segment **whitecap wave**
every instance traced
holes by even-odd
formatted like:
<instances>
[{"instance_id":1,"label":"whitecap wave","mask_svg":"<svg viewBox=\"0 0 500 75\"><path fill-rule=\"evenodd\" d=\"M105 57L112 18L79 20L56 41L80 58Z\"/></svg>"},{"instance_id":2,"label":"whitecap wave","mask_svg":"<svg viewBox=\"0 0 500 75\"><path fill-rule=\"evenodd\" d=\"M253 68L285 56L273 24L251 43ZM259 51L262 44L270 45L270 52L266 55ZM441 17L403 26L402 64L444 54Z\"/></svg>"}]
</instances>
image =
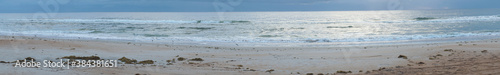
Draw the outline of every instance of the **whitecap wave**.
<instances>
[{"instance_id":1,"label":"whitecap wave","mask_svg":"<svg viewBox=\"0 0 500 75\"><path fill-rule=\"evenodd\" d=\"M140 24L225 24L242 23L251 23L251 21L237 20L223 20L219 21L215 20L143 20L125 19L11 19L11 21L30 22L51 23L49 22L64 23L121 23Z\"/></svg>"}]
</instances>

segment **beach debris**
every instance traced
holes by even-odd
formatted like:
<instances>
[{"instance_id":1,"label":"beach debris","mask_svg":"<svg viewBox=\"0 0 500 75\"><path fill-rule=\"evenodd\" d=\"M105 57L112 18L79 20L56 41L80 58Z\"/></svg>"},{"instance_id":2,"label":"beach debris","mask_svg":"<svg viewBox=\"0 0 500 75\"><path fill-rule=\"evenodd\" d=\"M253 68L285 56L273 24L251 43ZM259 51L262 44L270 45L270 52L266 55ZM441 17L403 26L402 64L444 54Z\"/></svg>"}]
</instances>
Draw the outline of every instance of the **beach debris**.
<instances>
[{"instance_id":1,"label":"beach debris","mask_svg":"<svg viewBox=\"0 0 500 75\"><path fill-rule=\"evenodd\" d=\"M143 60L145 61L141 61L137 64L154 64L154 61L152 60Z\"/></svg>"},{"instance_id":2,"label":"beach debris","mask_svg":"<svg viewBox=\"0 0 500 75\"><path fill-rule=\"evenodd\" d=\"M443 51L454 51L451 49L446 49Z\"/></svg>"},{"instance_id":3,"label":"beach debris","mask_svg":"<svg viewBox=\"0 0 500 75\"><path fill-rule=\"evenodd\" d=\"M377 69L380 71L386 69L385 67L383 67L381 68Z\"/></svg>"},{"instance_id":4,"label":"beach debris","mask_svg":"<svg viewBox=\"0 0 500 75\"><path fill-rule=\"evenodd\" d=\"M195 59L190 59L190 61L205 61L203 59L199 58L193 58Z\"/></svg>"},{"instance_id":5,"label":"beach debris","mask_svg":"<svg viewBox=\"0 0 500 75\"><path fill-rule=\"evenodd\" d=\"M31 57L26 57L28 58L24 58L28 61L33 60L33 61L37 61L35 59Z\"/></svg>"},{"instance_id":6,"label":"beach debris","mask_svg":"<svg viewBox=\"0 0 500 75\"><path fill-rule=\"evenodd\" d=\"M411 64L407 64L407 66L414 66Z\"/></svg>"},{"instance_id":7,"label":"beach debris","mask_svg":"<svg viewBox=\"0 0 500 75\"><path fill-rule=\"evenodd\" d=\"M247 70L242 70L245 71L257 71L253 69L249 69Z\"/></svg>"},{"instance_id":8,"label":"beach debris","mask_svg":"<svg viewBox=\"0 0 500 75\"><path fill-rule=\"evenodd\" d=\"M189 62L187 63L190 64L197 64L199 63Z\"/></svg>"},{"instance_id":9,"label":"beach debris","mask_svg":"<svg viewBox=\"0 0 500 75\"><path fill-rule=\"evenodd\" d=\"M65 59L69 59L72 60L76 59L87 60L100 60L100 57L96 56L77 56L79 57L75 56L65 56L61 58Z\"/></svg>"},{"instance_id":10,"label":"beach debris","mask_svg":"<svg viewBox=\"0 0 500 75\"><path fill-rule=\"evenodd\" d=\"M348 73L352 73L352 71L344 71L340 70L340 71L335 72L338 73L342 73L347 74Z\"/></svg>"},{"instance_id":11,"label":"beach debris","mask_svg":"<svg viewBox=\"0 0 500 75\"><path fill-rule=\"evenodd\" d=\"M243 67L243 65L235 65L238 67Z\"/></svg>"},{"instance_id":12,"label":"beach debris","mask_svg":"<svg viewBox=\"0 0 500 75\"><path fill-rule=\"evenodd\" d=\"M11 62L0 61L0 63L9 63Z\"/></svg>"},{"instance_id":13,"label":"beach debris","mask_svg":"<svg viewBox=\"0 0 500 75\"><path fill-rule=\"evenodd\" d=\"M434 57L429 57L429 60L433 60L437 58Z\"/></svg>"},{"instance_id":14,"label":"beach debris","mask_svg":"<svg viewBox=\"0 0 500 75\"><path fill-rule=\"evenodd\" d=\"M442 56L444 55L438 54L437 55L430 57L429 56L429 60L439 59L438 58L438 56Z\"/></svg>"},{"instance_id":15,"label":"beach debris","mask_svg":"<svg viewBox=\"0 0 500 75\"><path fill-rule=\"evenodd\" d=\"M24 62L26 60L15 60L17 61L12 61L12 63L15 62L19 61L20 62Z\"/></svg>"},{"instance_id":16,"label":"beach debris","mask_svg":"<svg viewBox=\"0 0 500 75\"><path fill-rule=\"evenodd\" d=\"M456 53L452 53L447 56L451 56L455 54Z\"/></svg>"},{"instance_id":17,"label":"beach debris","mask_svg":"<svg viewBox=\"0 0 500 75\"><path fill-rule=\"evenodd\" d=\"M423 62L419 62L416 64L426 64Z\"/></svg>"},{"instance_id":18,"label":"beach debris","mask_svg":"<svg viewBox=\"0 0 500 75\"><path fill-rule=\"evenodd\" d=\"M405 66L397 66L394 68L403 68Z\"/></svg>"},{"instance_id":19,"label":"beach debris","mask_svg":"<svg viewBox=\"0 0 500 75\"><path fill-rule=\"evenodd\" d=\"M172 60L166 60L168 66L169 65L173 65L172 62L173 64Z\"/></svg>"},{"instance_id":20,"label":"beach debris","mask_svg":"<svg viewBox=\"0 0 500 75\"><path fill-rule=\"evenodd\" d=\"M166 60L167 63L170 63L172 61L170 60Z\"/></svg>"},{"instance_id":21,"label":"beach debris","mask_svg":"<svg viewBox=\"0 0 500 75\"><path fill-rule=\"evenodd\" d=\"M460 46L462 46L462 44L457 44Z\"/></svg>"},{"instance_id":22,"label":"beach debris","mask_svg":"<svg viewBox=\"0 0 500 75\"><path fill-rule=\"evenodd\" d=\"M487 53L487 50L483 50L480 52L484 53Z\"/></svg>"},{"instance_id":23,"label":"beach debris","mask_svg":"<svg viewBox=\"0 0 500 75\"><path fill-rule=\"evenodd\" d=\"M316 75L325 75L323 73L319 73Z\"/></svg>"},{"instance_id":24,"label":"beach debris","mask_svg":"<svg viewBox=\"0 0 500 75\"><path fill-rule=\"evenodd\" d=\"M242 69L243 65L232 65L234 66L238 67L235 69ZM248 69L248 68L247 67L247 69Z\"/></svg>"},{"instance_id":25,"label":"beach debris","mask_svg":"<svg viewBox=\"0 0 500 75\"><path fill-rule=\"evenodd\" d=\"M130 64L137 63L137 60L133 59L129 59L125 57L121 57L123 58L117 59L123 62L125 62L125 64Z\"/></svg>"},{"instance_id":26,"label":"beach debris","mask_svg":"<svg viewBox=\"0 0 500 75\"><path fill-rule=\"evenodd\" d=\"M276 70L273 69L268 70L264 71L267 72L271 73L271 72Z\"/></svg>"},{"instance_id":27,"label":"beach debris","mask_svg":"<svg viewBox=\"0 0 500 75\"><path fill-rule=\"evenodd\" d=\"M306 73L306 75L315 75L312 73Z\"/></svg>"},{"instance_id":28,"label":"beach debris","mask_svg":"<svg viewBox=\"0 0 500 75\"><path fill-rule=\"evenodd\" d=\"M175 63L175 58L173 58L172 61L172 63Z\"/></svg>"},{"instance_id":29,"label":"beach debris","mask_svg":"<svg viewBox=\"0 0 500 75\"><path fill-rule=\"evenodd\" d=\"M179 61L182 61L186 59L187 58L180 57L176 59Z\"/></svg>"},{"instance_id":30,"label":"beach debris","mask_svg":"<svg viewBox=\"0 0 500 75\"><path fill-rule=\"evenodd\" d=\"M407 56L403 55L399 55L398 58L408 59Z\"/></svg>"},{"instance_id":31,"label":"beach debris","mask_svg":"<svg viewBox=\"0 0 500 75\"><path fill-rule=\"evenodd\" d=\"M76 50L76 48L72 48L69 50Z\"/></svg>"}]
</instances>

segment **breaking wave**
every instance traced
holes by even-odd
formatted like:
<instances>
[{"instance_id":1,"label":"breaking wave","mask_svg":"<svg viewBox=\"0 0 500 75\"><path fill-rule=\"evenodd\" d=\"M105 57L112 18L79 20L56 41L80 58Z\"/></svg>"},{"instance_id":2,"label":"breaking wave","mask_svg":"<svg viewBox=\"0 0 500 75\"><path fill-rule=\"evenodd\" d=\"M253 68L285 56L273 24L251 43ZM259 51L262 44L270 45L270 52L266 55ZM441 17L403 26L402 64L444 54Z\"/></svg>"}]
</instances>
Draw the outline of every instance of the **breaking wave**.
<instances>
[{"instance_id":1,"label":"breaking wave","mask_svg":"<svg viewBox=\"0 0 500 75\"><path fill-rule=\"evenodd\" d=\"M237 20L220 20L222 21L214 20L143 20L125 19L111 19L105 18L107 19L14 19L14 21L31 22L41 22L48 23L52 22L57 23L122 23L141 24L225 24L242 23L251 23L251 21Z\"/></svg>"}]
</instances>

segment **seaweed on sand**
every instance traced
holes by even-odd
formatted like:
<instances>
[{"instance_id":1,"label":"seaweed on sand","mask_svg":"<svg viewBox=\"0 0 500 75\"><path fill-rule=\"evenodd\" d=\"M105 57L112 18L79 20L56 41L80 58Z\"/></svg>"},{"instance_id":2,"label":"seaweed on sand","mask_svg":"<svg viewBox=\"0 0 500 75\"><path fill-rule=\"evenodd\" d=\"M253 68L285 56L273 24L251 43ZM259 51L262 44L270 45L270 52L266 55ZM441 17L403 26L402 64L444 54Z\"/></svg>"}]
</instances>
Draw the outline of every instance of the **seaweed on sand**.
<instances>
[{"instance_id":1,"label":"seaweed on sand","mask_svg":"<svg viewBox=\"0 0 500 75\"><path fill-rule=\"evenodd\" d=\"M190 61L205 61L203 59L199 58L193 58L195 59L190 59Z\"/></svg>"},{"instance_id":2,"label":"seaweed on sand","mask_svg":"<svg viewBox=\"0 0 500 75\"><path fill-rule=\"evenodd\" d=\"M187 58L180 57L176 59L179 61L182 61L186 59Z\"/></svg>"},{"instance_id":3,"label":"seaweed on sand","mask_svg":"<svg viewBox=\"0 0 500 75\"><path fill-rule=\"evenodd\" d=\"M31 57L26 57L28 58L24 58L28 61L32 61L30 60L37 61L35 59Z\"/></svg>"},{"instance_id":4,"label":"seaweed on sand","mask_svg":"<svg viewBox=\"0 0 500 75\"><path fill-rule=\"evenodd\" d=\"M65 56L61 58L65 59L69 59L72 60L76 59L85 60L100 60L100 57L96 56Z\"/></svg>"},{"instance_id":5,"label":"seaweed on sand","mask_svg":"<svg viewBox=\"0 0 500 75\"><path fill-rule=\"evenodd\" d=\"M145 61L141 61L137 64L154 64L154 61L152 60L143 60Z\"/></svg>"},{"instance_id":6,"label":"seaweed on sand","mask_svg":"<svg viewBox=\"0 0 500 75\"><path fill-rule=\"evenodd\" d=\"M129 59L125 57L121 57L123 58L117 59L123 62L125 62L125 64L130 64L137 63L137 60L133 59Z\"/></svg>"},{"instance_id":7,"label":"seaweed on sand","mask_svg":"<svg viewBox=\"0 0 500 75\"><path fill-rule=\"evenodd\" d=\"M398 58L408 59L407 56L403 55L399 55Z\"/></svg>"},{"instance_id":8,"label":"seaweed on sand","mask_svg":"<svg viewBox=\"0 0 500 75\"><path fill-rule=\"evenodd\" d=\"M443 51L454 51L451 49L446 49Z\"/></svg>"},{"instance_id":9,"label":"seaweed on sand","mask_svg":"<svg viewBox=\"0 0 500 75\"><path fill-rule=\"evenodd\" d=\"M352 71L338 71L335 73L344 73L344 74L348 73L352 73Z\"/></svg>"}]
</instances>

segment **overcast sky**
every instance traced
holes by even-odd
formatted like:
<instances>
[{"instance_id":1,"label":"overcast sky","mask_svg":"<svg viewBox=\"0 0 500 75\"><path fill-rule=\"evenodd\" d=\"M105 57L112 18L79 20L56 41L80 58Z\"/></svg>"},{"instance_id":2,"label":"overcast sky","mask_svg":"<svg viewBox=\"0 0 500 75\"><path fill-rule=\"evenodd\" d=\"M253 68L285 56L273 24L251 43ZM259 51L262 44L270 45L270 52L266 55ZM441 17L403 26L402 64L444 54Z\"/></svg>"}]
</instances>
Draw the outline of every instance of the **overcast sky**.
<instances>
[{"instance_id":1,"label":"overcast sky","mask_svg":"<svg viewBox=\"0 0 500 75\"><path fill-rule=\"evenodd\" d=\"M47 12L206 12L229 11L335 11L358 10L412 10L435 9L479 9L500 8L500 0L0 0L0 13L24 13Z\"/></svg>"}]
</instances>

